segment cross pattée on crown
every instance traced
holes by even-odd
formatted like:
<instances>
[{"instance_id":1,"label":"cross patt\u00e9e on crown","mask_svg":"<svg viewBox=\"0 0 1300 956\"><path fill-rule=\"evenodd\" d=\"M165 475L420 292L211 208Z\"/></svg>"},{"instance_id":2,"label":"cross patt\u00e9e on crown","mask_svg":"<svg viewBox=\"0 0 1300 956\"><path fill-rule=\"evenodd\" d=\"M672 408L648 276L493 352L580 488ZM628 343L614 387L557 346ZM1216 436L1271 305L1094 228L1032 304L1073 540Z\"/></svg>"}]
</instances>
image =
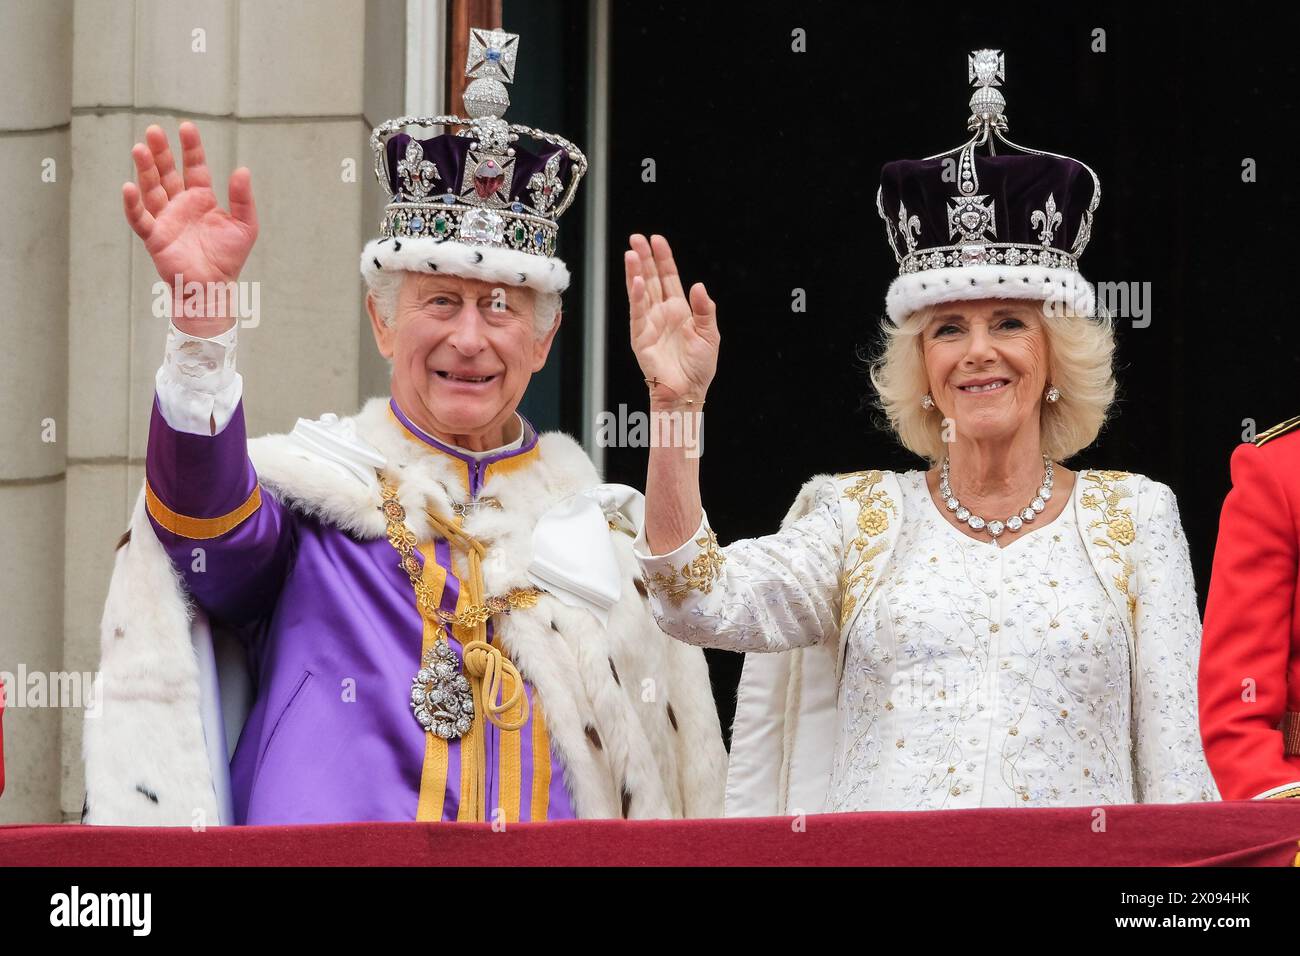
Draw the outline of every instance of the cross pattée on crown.
<instances>
[{"instance_id":1,"label":"cross patt\u00e9e on crown","mask_svg":"<svg viewBox=\"0 0 1300 956\"><path fill-rule=\"evenodd\" d=\"M509 83L513 81L519 36L499 29L472 28L470 32L465 75L471 79L488 78Z\"/></svg>"},{"instance_id":2,"label":"cross patt\u00e9e on crown","mask_svg":"<svg viewBox=\"0 0 1300 956\"><path fill-rule=\"evenodd\" d=\"M471 79L463 94L464 107L470 116L477 119L498 118L503 116L510 104L508 92L504 84L513 82L519 37L500 29L471 28L469 39L465 75Z\"/></svg>"},{"instance_id":3,"label":"cross patt\u00e9e on crown","mask_svg":"<svg viewBox=\"0 0 1300 956\"><path fill-rule=\"evenodd\" d=\"M968 81L974 84L976 88L969 102L971 113L968 123L968 129L975 130L981 125L994 126L1000 129L1006 129L1006 119L1004 114L1006 103L1004 96L996 89L1005 79L1005 56L1001 50L982 49L971 52L968 56Z\"/></svg>"}]
</instances>

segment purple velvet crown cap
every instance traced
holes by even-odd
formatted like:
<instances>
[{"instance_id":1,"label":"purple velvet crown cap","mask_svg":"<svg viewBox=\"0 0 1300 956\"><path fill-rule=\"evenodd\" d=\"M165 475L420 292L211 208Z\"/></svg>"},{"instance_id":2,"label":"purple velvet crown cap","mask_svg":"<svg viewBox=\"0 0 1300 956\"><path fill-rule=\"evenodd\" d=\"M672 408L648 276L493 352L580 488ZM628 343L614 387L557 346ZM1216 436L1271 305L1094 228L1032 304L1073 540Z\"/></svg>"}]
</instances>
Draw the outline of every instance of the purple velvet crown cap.
<instances>
[{"instance_id":1,"label":"purple velvet crown cap","mask_svg":"<svg viewBox=\"0 0 1300 956\"><path fill-rule=\"evenodd\" d=\"M993 212L991 227L981 232L981 241L989 243L1016 243L1072 251L1084 225L1097 188L1091 173L1083 164L1069 158L1035 154L976 155L974 159L978 195L990 199ZM898 252L906 256L908 248L900 227L900 210L905 207L908 220L916 216L916 225L911 232L916 251L961 244L966 240L950 226L950 209L960 195L953 177L959 160L956 155L922 160L899 160L884 164L881 175L881 206L886 220L898 241Z\"/></svg>"},{"instance_id":2,"label":"purple velvet crown cap","mask_svg":"<svg viewBox=\"0 0 1300 956\"><path fill-rule=\"evenodd\" d=\"M417 141L423 149L424 159L434 162L441 178L432 185L429 197L421 201L429 202L446 193L461 196L472 138L447 133ZM528 190L528 185L534 173L543 172L546 162L556 154L560 154L559 181L565 184L570 182L573 163L564 149L557 147L538 155L515 142L514 169L509 192L509 201L531 206L533 202ZM403 190L397 167L413 137L404 132L395 134L387 140L385 157L388 181L393 187L393 201L414 201Z\"/></svg>"}]
</instances>

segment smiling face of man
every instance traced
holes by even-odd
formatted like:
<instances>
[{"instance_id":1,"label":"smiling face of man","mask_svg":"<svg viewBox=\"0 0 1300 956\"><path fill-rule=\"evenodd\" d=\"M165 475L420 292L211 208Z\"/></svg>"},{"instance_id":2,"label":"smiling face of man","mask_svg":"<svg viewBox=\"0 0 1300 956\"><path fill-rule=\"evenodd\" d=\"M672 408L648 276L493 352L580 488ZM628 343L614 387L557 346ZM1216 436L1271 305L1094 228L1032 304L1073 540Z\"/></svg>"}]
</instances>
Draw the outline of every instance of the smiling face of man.
<instances>
[{"instance_id":1,"label":"smiling face of man","mask_svg":"<svg viewBox=\"0 0 1300 956\"><path fill-rule=\"evenodd\" d=\"M1040 404L1045 390L1049 365L1048 344L1040 302L987 299L952 303L936 310L923 332L922 348L932 397L944 416L952 419L959 439L988 440L1007 439L1026 427L1038 427Z\"/></svg>"},{"instance_id":2,"label":"smiling face of man","mask_svg":"<svg viewBox=\"0 0 1300 956\"><path fill-rule=\"evenodd\" d=\"M393 363L392 394L403 411L416 425L436 438L473 450L487 450L518 438L514 414L533 374L543 367L559 325L559 315L549 331L539 337L534 328L534 292L530 289L449 275L406 272L397 297L391 324L380 314L372 295L366 299L379 352Z\"/></svg>"}]
</instances>

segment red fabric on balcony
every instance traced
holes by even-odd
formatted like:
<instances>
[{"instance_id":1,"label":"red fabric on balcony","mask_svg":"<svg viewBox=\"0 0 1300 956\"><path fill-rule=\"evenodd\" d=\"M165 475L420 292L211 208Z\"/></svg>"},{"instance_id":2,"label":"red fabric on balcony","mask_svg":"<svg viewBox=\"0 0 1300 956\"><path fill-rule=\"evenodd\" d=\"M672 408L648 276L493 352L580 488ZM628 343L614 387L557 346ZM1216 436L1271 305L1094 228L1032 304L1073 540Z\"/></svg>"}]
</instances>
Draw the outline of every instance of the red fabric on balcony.
<instances>
[{"instance_id":1,"label":"red fabric on balcony","mask_svg":"<svg viewBox=\"0 0 1300 956\"><path fill-rule=\"evenodd\" d=\"M7 865L129 866L134 865L427 865L434 858L465 865L740 865L1011 866L1296 865L1300 843L1300 800L1180 805L1124 806L1102 808L1006 809L813 815L801 833L790 818L672 821L582 821L511 825L502 833L485 824L370 823L273 827L212 828L202 833L183 828L127 828L31 825L0 827L0 861Z\"/></svg>"}]
</instances>

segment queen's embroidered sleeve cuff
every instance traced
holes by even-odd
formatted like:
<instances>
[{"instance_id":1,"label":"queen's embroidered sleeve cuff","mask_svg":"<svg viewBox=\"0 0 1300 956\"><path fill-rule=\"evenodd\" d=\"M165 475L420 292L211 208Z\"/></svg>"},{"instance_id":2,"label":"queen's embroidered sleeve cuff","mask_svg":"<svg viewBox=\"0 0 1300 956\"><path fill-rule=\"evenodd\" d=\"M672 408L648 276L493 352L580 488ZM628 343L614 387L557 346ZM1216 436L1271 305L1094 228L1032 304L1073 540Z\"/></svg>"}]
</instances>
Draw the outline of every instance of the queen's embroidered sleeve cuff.
<instances>
[{"instance_id":1,"label":"queen's embroidered sleeve cuff","mask_svg":"<svg viewBox=\"0 0 1300 956\"><path fill-rule=\"evenodd\" d=\"M235 369L237 325L216 337L204 338L187 334L170 325L164 358L155 378L159 408L168 425L181 433L208 436L220 433L229 422L242 395L242 378Z\"/></svg>"},{"instance_id":2,"label":"queen's embroidered sleeve cuff","mask_svg":"<svg viewBox=\"0 0 1300 956\"><path fill-rule=\"evenodd\" d=\"M641 568L648 591L656 599L673 607L681 607L689 597L710 594L726 559L719 549L715 534L708 525L707 514L702 510L700 522L695 532L681 545L673 551L662 555L651 555L645 537L644 524L633 544L633 549Z\"/></svg>"}]
</instances>

